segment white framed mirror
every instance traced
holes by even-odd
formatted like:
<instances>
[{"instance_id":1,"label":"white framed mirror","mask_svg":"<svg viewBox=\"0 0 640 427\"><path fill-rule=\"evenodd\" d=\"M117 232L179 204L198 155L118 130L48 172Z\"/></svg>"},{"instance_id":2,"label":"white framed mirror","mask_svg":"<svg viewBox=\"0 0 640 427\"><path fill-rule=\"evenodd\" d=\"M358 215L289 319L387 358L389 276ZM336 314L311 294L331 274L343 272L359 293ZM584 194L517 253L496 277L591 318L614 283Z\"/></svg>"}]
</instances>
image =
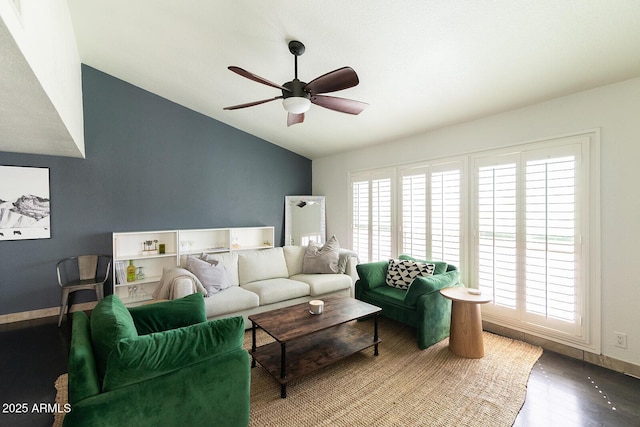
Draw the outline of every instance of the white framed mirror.
<instances>
[{"instance_id":1,"label":"white framed mirror","mask_svg":"<svg viewBox=\"0 0 640 427\"><path fill-rule=\"evenodd\" d=\"M325 208L325 196L285 196L285 245L299 245L306 246L312 240L320 243L324 243L326 239Z\"/></svg>"}]
</instances>

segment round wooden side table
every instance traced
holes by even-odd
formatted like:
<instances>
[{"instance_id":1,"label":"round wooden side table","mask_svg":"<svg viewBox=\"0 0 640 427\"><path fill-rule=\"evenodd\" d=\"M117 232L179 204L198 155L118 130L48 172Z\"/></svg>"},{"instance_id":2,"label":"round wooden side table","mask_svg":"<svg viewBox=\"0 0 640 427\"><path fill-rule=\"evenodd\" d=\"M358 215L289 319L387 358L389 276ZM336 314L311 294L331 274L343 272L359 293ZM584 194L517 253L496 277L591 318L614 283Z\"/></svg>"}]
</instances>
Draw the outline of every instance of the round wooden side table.
<instances>
[{"instance_id":1,"label":"round wooden side table","mask_svg":"<svg viewBox=\"0 0 640 427\"><path fill-rule=\"evenodd\" d=\"M490 302L491 298L484 295L474 295L469 293L467 287L453 287L439 290L441 294L452 301L451 322L450 328L449 349L455 354L462 357L478 359L484 357L484 346L483 342L481 312L479 305Z\"/></svg>"}]
</instances>

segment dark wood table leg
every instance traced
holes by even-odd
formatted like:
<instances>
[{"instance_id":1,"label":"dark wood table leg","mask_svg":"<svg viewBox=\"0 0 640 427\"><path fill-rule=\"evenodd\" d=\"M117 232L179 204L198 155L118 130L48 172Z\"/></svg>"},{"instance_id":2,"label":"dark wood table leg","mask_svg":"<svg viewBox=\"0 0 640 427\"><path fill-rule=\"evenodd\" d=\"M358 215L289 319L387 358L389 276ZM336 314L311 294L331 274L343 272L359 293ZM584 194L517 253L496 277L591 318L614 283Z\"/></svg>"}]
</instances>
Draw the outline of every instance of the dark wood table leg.
<instances>
[{"instance_id":1,"label":"dark wood table leg","mask_svg":"<svg viewBox=\"0 0 640 427\"><path fill-rule=\"evenodd\" d=\"M282 342L284 343L281 343L281 371L280 375L283 380L286 378L286 343ZM281 386L281 398L286 398L286 383L282 383Z\"/></svg>"},{"instance_id":2,"label":"dark wood table leg","mask_svg":"<svg viewBox=\"0 0 640 427\"><path fill-rule=\"evenodd\" d=\"M375 341L374 350L374 356L378 356L379 355L378 346L378 338L379 340L378 331L378 315L377 312L374 316L374 343Z\"/></svg>"},{"instance_id":3,"label":"dark wood table leg","mask_svg":"<svg viewBox=\"0 0 640 427\"><path fill-rule=\"evenodd\" d=\"M254 354L256 351L256 325L253 321L252 324L252 365L251 363L252 368L256 367L256 360Z\"/></svg>"}]
</instances>

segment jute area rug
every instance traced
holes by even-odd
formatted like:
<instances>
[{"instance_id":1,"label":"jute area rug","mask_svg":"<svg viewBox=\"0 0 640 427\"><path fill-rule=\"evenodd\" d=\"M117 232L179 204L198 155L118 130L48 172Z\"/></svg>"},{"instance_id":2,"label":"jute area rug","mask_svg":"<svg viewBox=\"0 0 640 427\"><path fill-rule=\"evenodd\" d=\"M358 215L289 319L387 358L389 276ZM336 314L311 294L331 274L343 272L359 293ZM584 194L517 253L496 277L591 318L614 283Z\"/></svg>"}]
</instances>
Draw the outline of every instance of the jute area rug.
<instances>
[{"instance_id":1,"label":"jute area rug","mask_svg":"<svg viewBox=\"0 0 640 427\"><path fill-rule=\"evenodd\" d=\"M372 348L353 355L342 361L288 383L286 399L280 399L280 385L259 365L251 371L251 409L250 426L261 427L312 426L469 426L511 426L524 402L528 377L533 366L542 353L541 348L519 341L484 332L485 357L481 359L465 359L449 353L448 338L421 352L417 346L414 329L385 318L380 318L380 355L374 358ZM66 373L55 382L58 392L57 403L66 403ZM373 321L353 322L356 327L373 331ZM273 340L262 331L258 333L258 345ZM251 348L251 331L245 333L245 348ZM61 425L62 417L58 417L53 427Z\"/></svg>"}]
</instances>

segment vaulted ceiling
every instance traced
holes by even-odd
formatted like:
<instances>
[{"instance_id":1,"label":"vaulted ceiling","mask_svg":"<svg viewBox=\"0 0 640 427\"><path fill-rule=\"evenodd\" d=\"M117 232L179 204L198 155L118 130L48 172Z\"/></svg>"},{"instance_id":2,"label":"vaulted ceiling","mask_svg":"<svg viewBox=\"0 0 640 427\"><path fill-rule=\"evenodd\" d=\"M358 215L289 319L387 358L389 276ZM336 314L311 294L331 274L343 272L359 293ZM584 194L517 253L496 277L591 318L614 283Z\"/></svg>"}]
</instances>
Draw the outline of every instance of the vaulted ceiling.
<instances>
[{"instance_id":1,"label":"vaulted ceiling","mask_svg":"<svg viewBox=\"0 0 640 427\"><path fill-rule=\"evenodd\" d=\"M68 0L81 62L203 114L312 159L350 149L388 141L618 81L640 76L640 2L636 0L482 0L318 1L280 0L261 1L249 0L206 1L188 0ZM312 105L303 124L286 127L286 113L279 101L228 112L223 107L278 96L280 91L233 74L226 66L235 65L281 85L293 78L293 60L286 43L294 39L304 42L307 51L298 60L299 79L306 81L343 66L351 66L359 75L360 85L331 95L364 101L371 105L357 117Z\"/></svg>"}]
</instances>

